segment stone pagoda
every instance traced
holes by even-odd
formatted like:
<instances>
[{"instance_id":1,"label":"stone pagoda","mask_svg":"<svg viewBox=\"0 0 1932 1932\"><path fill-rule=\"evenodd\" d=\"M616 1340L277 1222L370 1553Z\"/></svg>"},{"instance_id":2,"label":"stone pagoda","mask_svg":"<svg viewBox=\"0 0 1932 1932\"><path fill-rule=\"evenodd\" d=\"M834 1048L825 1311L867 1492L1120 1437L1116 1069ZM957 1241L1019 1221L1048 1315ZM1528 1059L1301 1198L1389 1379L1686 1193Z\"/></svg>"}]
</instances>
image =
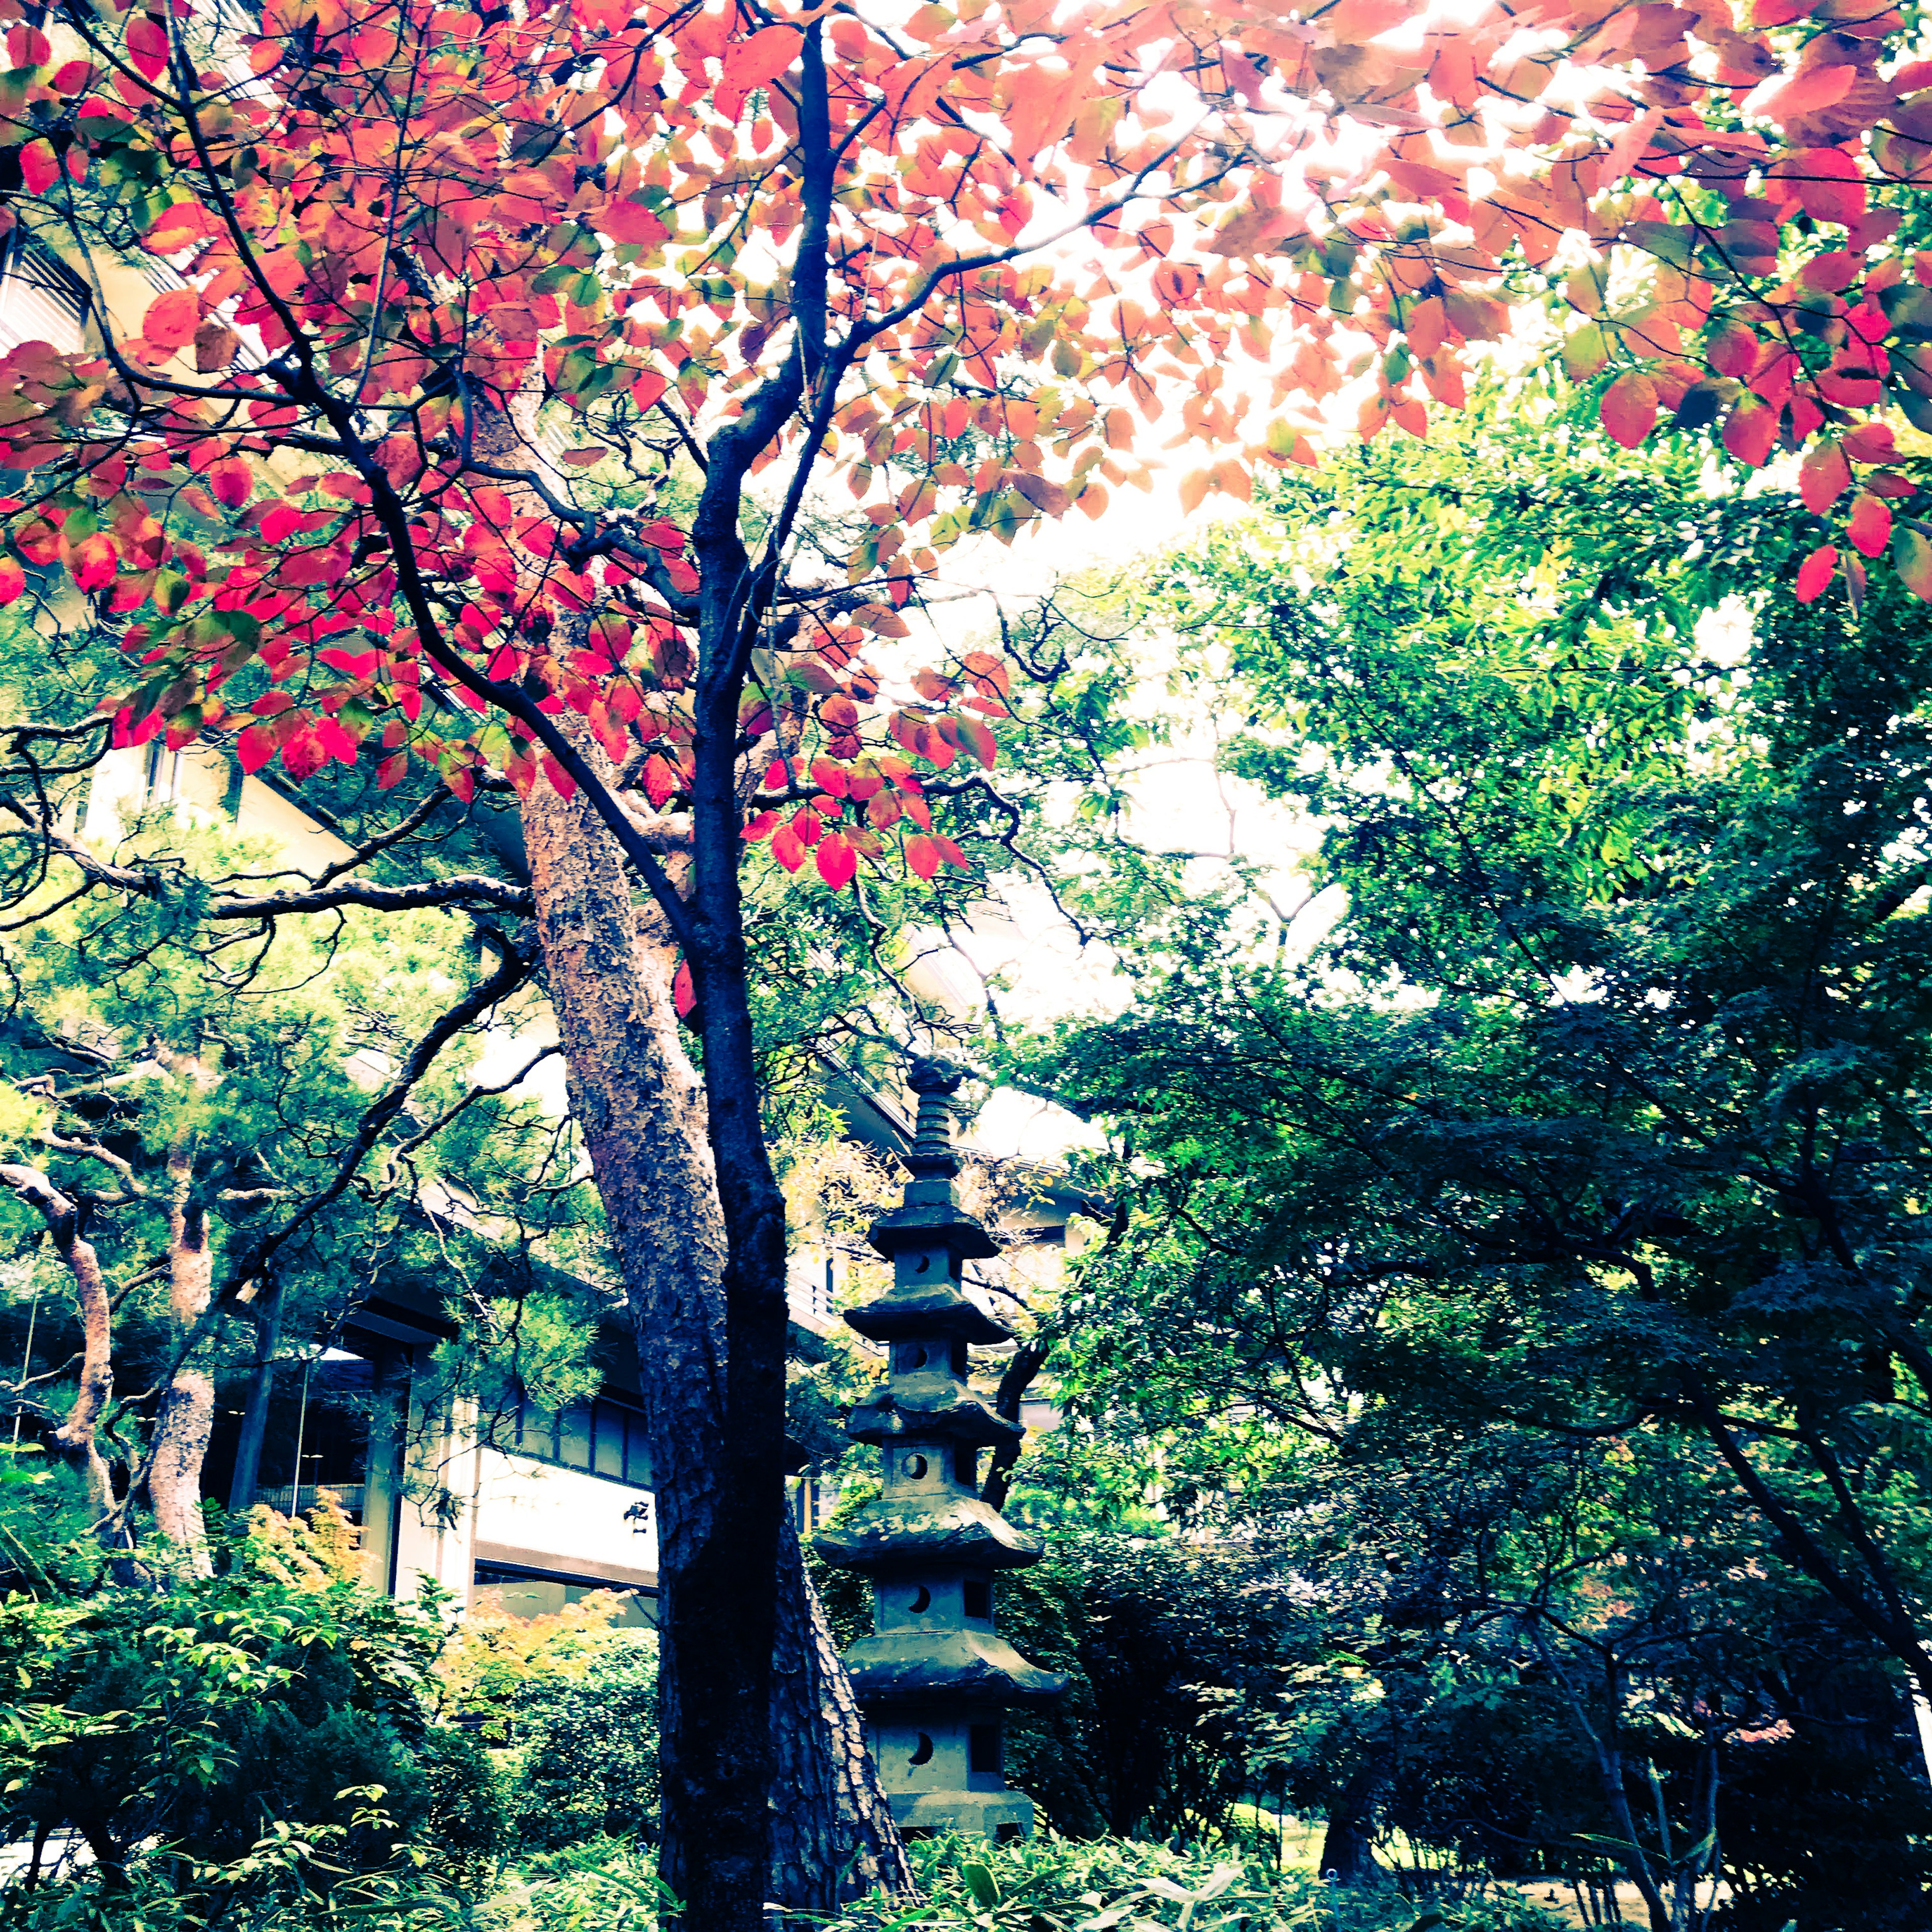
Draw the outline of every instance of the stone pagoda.
<instances>
[{"instance_id":1,"label":"stone pagoda","mask_svg":"<svg viewBox=\"0 0 1932 1932\"><path fill-rule=\"evenodd\" d=\"M878 1500L816 1540L827 1562L868 1574L874 1587L874 1630L845 1654L894 1820L907 1833L960 1832L1002 1840L1031 1834L1032 1802L1005 1787L1002 1716L1006 1708L1058 1699L1068 1680L1030 1664L994 1632L994 1574L1035 1563L1042 1553L1040 1539L1008 1523L977 1492L980 1451L1018 1438L1022 1431L970 1390L968 1348L1010 1343L1012 1333L962 1292L963 1263L998 1252L986 1231L960 1207L953 1185L962 1163L952 1142L952 1101L965 1071L941 1059L920 1058L909 1075L920 1104L903 1204L874 1225L870 1242L894 1267L891 1291L844 1316L853 1328L888 1350L888 1375L853 1412L848 1432L883 1450L884 1490Z\"/></svg>"}]
</instances>

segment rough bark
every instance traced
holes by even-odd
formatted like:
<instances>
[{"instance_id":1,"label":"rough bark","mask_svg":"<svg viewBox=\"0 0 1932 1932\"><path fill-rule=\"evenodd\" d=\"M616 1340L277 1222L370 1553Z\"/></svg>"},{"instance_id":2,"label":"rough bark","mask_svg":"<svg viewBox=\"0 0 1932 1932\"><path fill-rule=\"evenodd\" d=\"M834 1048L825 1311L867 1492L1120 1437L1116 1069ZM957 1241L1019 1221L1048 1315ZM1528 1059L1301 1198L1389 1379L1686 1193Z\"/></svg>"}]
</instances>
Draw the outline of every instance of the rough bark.
<instances>
[{"instance_id":1,"label":"rough bark","mask_svg":"<svg viewBox=\"0 0 1932 1932\"><path fill-rule=\"evenodd\" d=\"M82 1334L82 1354L76 1398L52 1438L55 1451L80 1476L98 1537L108 1548L119 1551L124 1544L110 1470L98 1448L98 1426L112 1394L111 1304L95 1250L82 1235L78 1204L55 1187L45 1174L30 1166L0 1163L0 1180L41 1214L56 1253L69 1272Z\"/></svg>"},{"instance_id":2,"label":"rough bark","mask_svg":"<svg viewBox=\"0 0 1932 1932\"><path fill-rule=\"evenodd\" d=\"M567 801L545 786L526 800L523 818L550 992L559 1020L574 1111L592 1164L637 1334L658 1514L665 1808L662 1876L680 1899L709 1898L708 1919L736 1909L748 1886L742 1861L757 1846L756 1904L770 1895L766 1774L773 1726L782 1730L790 1790L774 1786L771 1800L789 1814L776 1897L788 1906L819 1909L830 1878L850 1864L853 1883L910 1889L881 1792L856 1738L849 1688L791 1543L773 1526L771 1568L749 1578L730 1558L742 1508L732 1508L734 1401L727 1361L727 1242L703 1087L682 1042L670 986L677 953L661 910L635 904L621 856L582 796ZM772 1672L773 1568L789 1646L776 1699L745 1666L743 1648L763 1599L765 1685ZM748 1712L766 1734L754 1751L744 1746ZM744 1789L756 1778L758 1819L744 1816Z\"/></svg>"},{"instance_id":3,"label":"rough bark","mask_svg":"<svg viewBox=\"0 0 1932 1932\"><path fill-rule=\"evenodd\" d=\"M804 1565L794 1526L788 1515L781 1535L772 1720L774 1759L770 1896L794 1911L825 1915L874 1891L910 1898L915 1892L910 1870L866 1747L863 1722L816 1589Z\"/></svg>"},{"instance_id":4,"label":"rough bark","mask_svg":"<svg viewBox=\"0 0 1932 1932\"><path fill-rule=\"evenodd\" d=\"M167 1165L170 1329L177 1364L160 1398L146 1482L157 1531L174 1559L195 1575L209 1576L212 1569L201 1505L201 1472L212 1430L214 1394L212 1376L195 1360L190 1344L213 1292L212 1257L206 1206L196 1197L194 1144L185 1138L170 1149Z\"/></svg>"}]
</instances>

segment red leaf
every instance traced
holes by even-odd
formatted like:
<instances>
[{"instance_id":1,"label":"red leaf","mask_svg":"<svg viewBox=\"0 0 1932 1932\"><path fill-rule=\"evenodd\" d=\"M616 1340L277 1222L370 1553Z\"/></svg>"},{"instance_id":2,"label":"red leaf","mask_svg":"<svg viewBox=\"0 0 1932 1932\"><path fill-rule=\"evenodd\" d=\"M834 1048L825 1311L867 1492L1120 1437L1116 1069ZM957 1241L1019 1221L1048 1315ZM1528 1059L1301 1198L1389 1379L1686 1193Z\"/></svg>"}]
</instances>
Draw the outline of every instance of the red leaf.
<instances>
[{"instance_id":1,"label":"red leaf","mask_svg":"<svg viewBox=\"0 0 1932 1932\"><path fill-rule=\"evenodd\" d=\"M409 752L404 748L382 760L378 767L376 781L379 789L391 789L399 783L406 774Z\"/></svg>"},{"instance_id":2,"label":"red leaf","mask_svg":"<svg viewBox=\"0 0 1932 1932\"><path fill-rule=\"evenodd\" d=\"M687 1018L696 1005L694 988L691 970L688 963L681 962L674 974L672 986L672 994L674 1008L680 1018Z\"/></svg>"},{"instance_id":3,"label":"red leaf","mask_svg":"<svg viewBox=\"0 0 1932 1932\"><path fill-rule=\"evenodd\" d=\"M858 855L855 848L843 834L834 832L821 838L816 848L815 860L818 869L826 885L835 890L842 890L852 880L856 871Z\"/></svg>"},{"instance_id":4,"label":"red leaf","mask_svg":"<svg viewBox=\"0 0 1932 1932\"><path fill-rule=\"evenodd\" d=\"M176 254L218 232L220 225L215 216L199 202L183 201L167 207L151 224L143 236L145 245L152 252L165 256Z\"/></svg>"},{"instance_id":5,"label":"red leaf","mask_svg":"<svg viewBox=\"0 0 1932 1932\"><path fill-rule=\"evenodd\" d=\"M269 506L262 514L259 526L260 533L265 543L278 544L298 528L302 513L296 506L279 501Z\"/></svg>"},{"instance_id":6,"label":"red leaf","mask_svg":"<svg viewBox=\"0 0 1932 1932\"><path fill-rule=\"evenodd\" d=\"M126 31L125 44L130 62L144 77L151 80L158 76L166 64L168 49L167 34L164 24L151 15L142 14L131 20Z\"/></svg>"},{"instance_id":7,"label":"red leaf","mask_svg":"<svg viewBox=\"0 0 1932 1932\"><path fill-rule=\"evenodd\" d=\"M1794 592L1798 602L1808 604L1820 596L1828 585L1837 566L1840 554L1835 546L1826 544L1810 554L1798 571Z\"/></svg>"},{"instance_id":8,"label":"red leaf","mask_svg":"<svg viewBox=\"0 0 1932 1932\"><path fill-rule=\"evenodd\" d=\"M538 760L539 767L559 796L566 800L574 797L578 790L577 782L552 755L546 752L541 754Z\"/></svg>"},{"instance_id":9,"label":"red leaf","mask_svg":"<svg viewBox=\"0 0 1932 1932\"><path fill-rule=\"evenodd\" d=\"M163 293L148 305L142 324L142 334L152 347L171 352L184 347L193 337L200 320L200 309L199 292L191 289L176 289Z\"/></svg>"},{"instance_id":10,"label":"red leaf","mask_svg":"<svg viewBox=\"0 0 1932 1932\"><path fill-rule=\"evenodd\" d=\"M0 556L0 606L9 605L23 594L26 585L25 574L20 564L11 556Z\"/></svg>"},{"instance_id":11,"label":"red leaf","mask_svg":"<svg viewBox=\"0 0 1932 1932\"><path fill-rule=\"evenodd\" d=\"M1806 455L1800 470L1800 494L1806 508L1816 514L1823 514L1851 484L1850 470L1844 454L1835 440L1828 438L1816 443Z\"/></svg>"},{"instance_id":12,"label":"red leaf","mask_svg":"<svg viewBox=\"0 0 1932 1932\"><path fill-rule=\"evenodd\" d=\"M1896 453L1894 431L1890 425L1879 422L1865 422L1853 427L1841 437L1841 445L1849 458L1864 464L1889 462Z\"/></svg>"},{"instance_id":13,"label":"red leaf","mask_svg":"<svg viewBox=\"0 0 1932 1932\"><path fill-rule=\"evenodd\" d=\"M19 162L26 190L32 196L45 196L60 176L59 160L48 140L39 139L27 142L19 150Z\"/></svg>"},{"instance_id":14,"label":"red leaf","mask_svg":"<svg viewBox=\"0 0 1932 1932\"><path fill-rule=\"evenodd\" d=\"M797 57L804 38L796 28L774 25L729 46L724 53L722 78L713 93L713 106L724 120L736 122L746 94L778 78Z\"/></svg>"},{"instance_id":15,"label":"red leaf","mask_svg":"<svg viewBox=\"0 0 1932 1932\"><path fill-rule=\"evenodd\" d=\"M1740 322L1731 320L1718 329L1706 342L1706 355L1712 368L1721 375L1741 379L1748 376L1755 368L1760 350L1759 338L1751 329Z\"/></svg>"},{"instance_id":16,"label":"red leaf","mask_svg":"<svg viewBox=\"0 0 1932 1932\"><path fill-rule=\"evenodd\" d=\"M647 760L643 776L646 795L654 811L662 811L666 802L678 791L683 781L676 767L660 754L652 753Z\"/></svg>"},{"instance_id":17,"label":"red leaf","mask_svg":"<svg viewBox=\"0 0 1932 1932\"><path fill-rule=\"evenodd\" d=\"M1802 207L1814 218L1844 224L1855 220L1866 211L1868 191L1858 162L1841 148L1820 148L1792 155L1767 170L1774 177L1791 178Z\"/></svg>"},{"instance_id":18,"label":"red leaf","mask_svg":"<svg viewBox=\"0 0 1932 1932\"><path fill-rule=\"evenodd\" d=\"M650 246L668 238L670 230L664 221L649 207L634 200L613 200L608 205L598 224L604 233L616 243Z\"/></svg>"},{"instance_id":19,"label":"red leaf","mask_svg":"<svg viewBox=\"0 0 1932 1932\"><path fill-rule=\"evenodd\" d=\"M1615 441L1625 448L1635 448L1645 440L1656 422L1659 401L1654 383L1648 377L1631 371L1620 376L1606 389L1600 401L1600 416L1606 430Z\"/></svg>"},{"instance_id":20,"label":"red leaf","mask_svg":"<svg viewBox=\"0 0 1932 1932\"><path fill-rule=\"evenodd\" d=\"M1847 537L1856 548L1867 557L1876 557L1884 552L1890 541L1893 520L1891 511L1882 499L1868 492L1861 492L1853 500L1847 524Z\"/></svg>"},{"instance_id":21,"label":"red leaf","mask_svg":"<svg viewBox=\"0 0 1932 1932\"><path fill-rule=\"evenodd\" d=\"M111 538L98 532L84 539L74 550L70 568L76 586L83 591L94 591L112 583L117 572L118 556Z\"/></svg>"},{"instance_id":22,"label":"red leaf","mask_svg":"<svg viewBox=\"0 0 1932 1932\"><path fill-rule=\"evenodd\" d=\"M1725 448L1736 458L1756 469L1767 461L1775 440L1780 414L1780 410L1748 394L1742 397L1732 410L1724 429L1722 439Z\"/></svg>"},{"instance_id":23,"label":"red leaf","mask_svg":"<svg viewBox=\"0 0 1932 1932\"><path fill-rule=\"evenodd\" d=\"M778 827L771 836L771 848L774 856L788 872L796 872L804 861L806 848L794 824L788 822Z\"/></svg>"},{"instance_id":24,"label":"red leaf","mask_svg":"<svg viewBox=\"0 0 1932 1932\"><path fill-rule=\"evenodd\" d=\"M278 748L278 735L272 724L265 722L251 725L241 733L236 743L238 758L244 774L252 774L273 759Z\"/></svg>"},{"instance_id":25,"label":"red leaf","mask_svg":"<svg viewBox=\"0 0 1932 1932\"><path fill-rule=\"evenodd\" d=\"M214 497L227 508L238 508L247 502L254 487L254 474L247 463L238 458L230 458L213 465L206 473L206 481Z\"/></svg>"},{"instance_id":26,"label":"red leaf","mask_svg":"<svg viewBox=\"0 0 1932 1932\"><path fill-rule=\"evenodd\" d=\"M324 716L317 720L314 728L316 741L324 755L349 766L357 763L358 742L335 718Z\"/></svg>"},{"instance_id":27,"label":"red leaf","mask_svg":"<svg viewBox=\"0 0 1932 1932\"><path fill-rule=\"evenodd\" d=\"M1832 106L1844 98L1858 78L1858 70L1848 65L1820 65L1772 76L1755 88L1742 104L1744 112L1774 119L1784 124Z\"/></svg>"},{"instance_id":28,"label":"red leaf","mask_svg":"<svg viewBox=\"0 0 1932 1932\"><path fill-rule=\"evenodd\" d=\"M931 880L941 862L962 870L970 869L964 856L954 842L940 834L920 834L908 838L904 844L908 863L922 878Z\"/></svg>"}]
</instances>

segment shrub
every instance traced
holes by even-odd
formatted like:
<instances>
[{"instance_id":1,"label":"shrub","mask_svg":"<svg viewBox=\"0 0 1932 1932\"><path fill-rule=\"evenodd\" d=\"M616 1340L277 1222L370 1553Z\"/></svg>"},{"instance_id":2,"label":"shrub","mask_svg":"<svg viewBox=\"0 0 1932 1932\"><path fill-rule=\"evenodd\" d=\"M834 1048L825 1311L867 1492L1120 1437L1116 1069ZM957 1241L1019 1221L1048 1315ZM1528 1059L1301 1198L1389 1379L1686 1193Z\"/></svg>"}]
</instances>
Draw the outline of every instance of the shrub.
<instances>
[{"instance_id":1,"label":"shrub","mask_svg":"<svg viewBox=\"0 0 1932 1932\"><path fill-rule=\"evenodd\" d=\"M598 1836L654 1838L661 1797L657 1757L657 1652L655 1633L646 1630L608 1631L571 1675L544 1674L524 1680L512 1700L508 1739L514 1748L512 1802L518 1839L526 1849L556 1849Z\"/></svg>"},{"instance_id":2,"label":"shrub","mask_svg":"<svg viewBox=\"0 0 1932 1932\"><path fill-rule=\"evenodd\" d=\"M133 1847L155 1840L211 1867L245 1859L266 1834L285 1825L329 1834L332 1864L341 1871L383 1864L428 1822L431 1793L414 1760L425 1730L420 1692L444 1634L440 1619L340 1580L298 1545L252 1534L231 1552L226 1574L159 1590L104 1585L76 1599L12 1595L0 1603L0 1664L9 1677L11 1724L0 1744L7 1820L16 1829L78 1832L109 1873L124 1866Z\"/></svg>"},{"instance_id":3,"label":"shrub","mask_svg":"<svg viewBox=\"0 0 1932 1932\"><path fill-rule=\"evenodd\" d=\"M1392 1893L1363 1894L1337 1890L1303 1875L1283 1874L1268 1862L1112 1838L1077 1843L1049 1837L1008 1846L959 1838L923 1840L909 1846L922 1898L911 1910L876 1900L860 1901L833 1921L833 1932L1561 1932L1564 1922L1510 1892L1486 1899L1418 1905Z\"/></svg>"},{"instance_id":4,"label":"shrub","mask_svg":"<svg viewBox=\"0 0 1932 1932\"><path fill-rule=\"evenodd\" d=\"M453 1876L466 1886L478 1888L494 1876L497 1863L515 1844L515 1820L506 1774L492 1754L462 1731L440 1726L428 1731L416 1754L416 1765L428 1799L423 1836L452 1859Z\"/></svg>"}]
</instances>

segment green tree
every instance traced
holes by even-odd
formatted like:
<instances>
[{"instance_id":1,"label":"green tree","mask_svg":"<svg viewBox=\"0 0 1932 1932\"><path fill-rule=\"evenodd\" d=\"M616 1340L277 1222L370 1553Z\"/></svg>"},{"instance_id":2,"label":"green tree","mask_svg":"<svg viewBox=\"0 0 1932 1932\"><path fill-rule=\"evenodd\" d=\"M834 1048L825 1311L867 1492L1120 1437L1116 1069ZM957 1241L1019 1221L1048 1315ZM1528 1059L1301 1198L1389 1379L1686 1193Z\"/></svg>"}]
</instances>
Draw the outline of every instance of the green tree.
<instances>
[{"instance_id":1,"label":"green tree","mask_svg":"<svg viewBox=\"0 0 1932 1932\"><path fill-rule=\"evenodd\" d=\"M1928 1568L1927 1256L1921 1228L1932 931L1924 918L1932 637L1915 604L1793 581L1817 527L1797 501L1773 489L1742 492L1691 454L1625 455L1534 388L1419 448L1377 449L1273 497L1267 520L1216 538L1167 570L1154 607L1192 638L1220 706L1249 716L1227 763L1322 827L1312 880L1334 922L1316 936L1229 891L1170 905L1130 952L1139 996L1120 1021L1067 1027L1028 1063L1115 1124L1120 1156L1106 1178L1135 1204L1121 1236L1093 1258L1064 1312L1070 1384L1164 1427L1209 1488L1248 1469L1257 1430L1388 1467L1522 1438L1583 1445L1669 1444L1754 1524L1758 1555L1855 1656L1886 1658L1932 1692L1932 1660L1921 1642ZM1584 1708L1578 1721L1599 1744L1621 1736L1617 1710Z\"/></svg>"}]
</instances>

